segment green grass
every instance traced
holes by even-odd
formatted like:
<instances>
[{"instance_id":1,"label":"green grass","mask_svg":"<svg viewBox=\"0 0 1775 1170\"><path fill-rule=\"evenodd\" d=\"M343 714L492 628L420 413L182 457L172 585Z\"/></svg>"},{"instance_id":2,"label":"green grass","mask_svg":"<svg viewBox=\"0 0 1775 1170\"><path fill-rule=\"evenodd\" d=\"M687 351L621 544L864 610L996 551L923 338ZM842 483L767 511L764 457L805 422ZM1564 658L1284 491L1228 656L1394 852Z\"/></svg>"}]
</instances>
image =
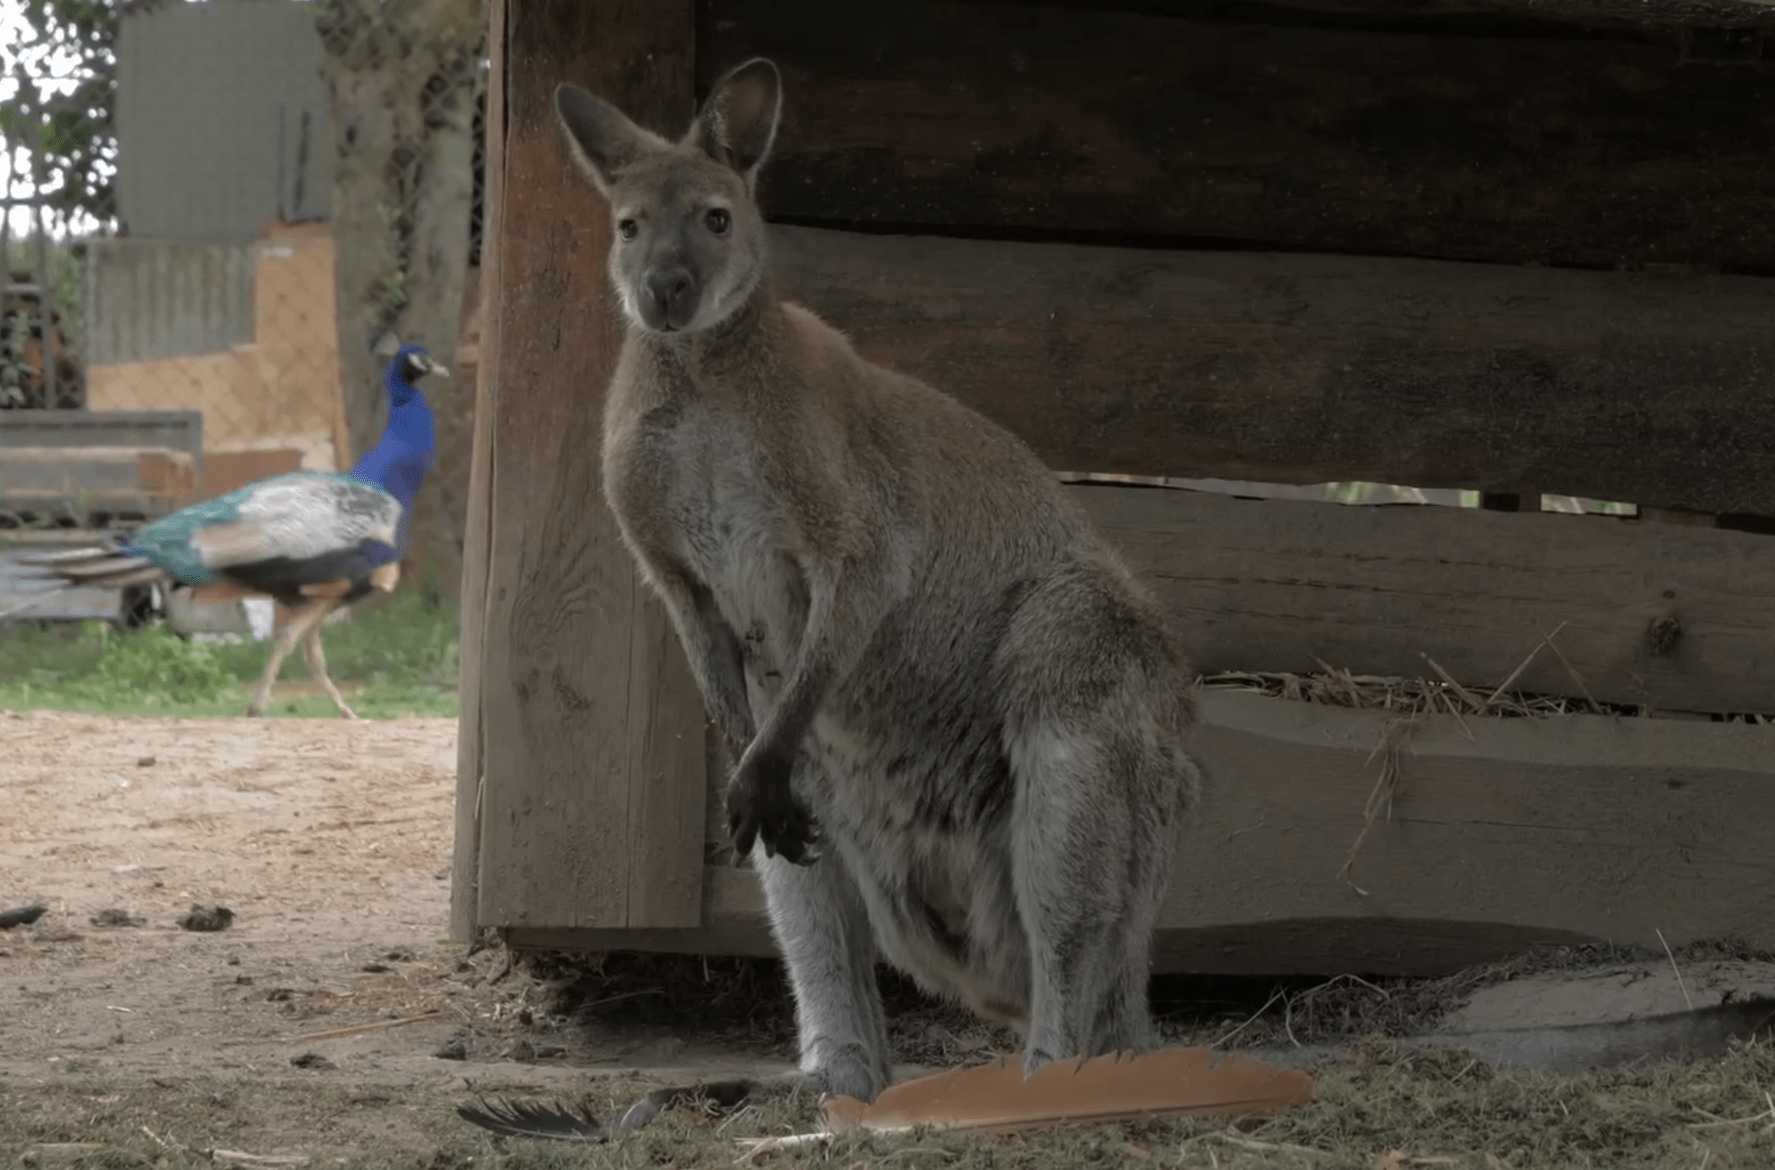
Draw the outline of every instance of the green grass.
<instances>
[{"instance_id":1,"label":"green grass","mask_svg":"<svg viewBox=\"0 0 1775 1170\"><path fill-rule=\"evenodd\" d=\"M99 714L211 717L243 715L249 694L271 653L271 643L226 644L186 640L161 623L123 631L101 622L71 624L18 622L0 627L0 708L65 710ZM357 713L366 718L390 718L406 715L456 716L459 641L456 611L417 594L407 594L325 626L322 636L329 672ZM322 693L272 699L268 715L331 718L335 709ZM299 649L285 659L280 679L304 684L309 679Z\"/></svg>"}]
</instances>

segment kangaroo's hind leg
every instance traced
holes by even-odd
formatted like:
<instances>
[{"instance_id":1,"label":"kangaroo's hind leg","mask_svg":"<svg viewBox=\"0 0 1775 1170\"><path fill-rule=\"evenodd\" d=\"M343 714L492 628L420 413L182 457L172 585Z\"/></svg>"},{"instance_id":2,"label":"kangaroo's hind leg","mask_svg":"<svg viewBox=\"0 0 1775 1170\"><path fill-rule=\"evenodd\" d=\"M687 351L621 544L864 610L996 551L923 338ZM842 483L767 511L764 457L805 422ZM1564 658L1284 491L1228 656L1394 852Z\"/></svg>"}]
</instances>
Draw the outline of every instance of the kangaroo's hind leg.
<instances>
[{"instance_id":1,"label":"kangaroo's hind leg","mask_svg":"<svg viewBox=\"0 0 1775 1170\"><path fill-rule=\"evenodd\" d=\"M842 850L833 847L813 865L796 865L780 857L767 859L757 847L751 855L760 872L775 936L787 967L795 997L802 1077L809 1091L872 1100L890 1083L891 1075L887 1029L876 972L877 951L866 910Z\"/></svg>"},{"instance_id":2,"label":"kangaroo's hind leg","mask_svg":"<svg viewBox=\"0 0 1775 1170\"><path fill-rule=\"evenodd\" d=\"M1006 702L1005 748L1017 786L1011 824L1011 863L1018 913L1027 937L1031 964L1030 1024L1025 1046L1026 1072L1050 1060L1151 1047L1155 1040L1147 998L1151 937L1159 907L1168 890L1179 825L1199 782L1196 767L1183 752L1182 738L1191 719L1186 680L1162 629L1134 599L1083 575L1049 582L1027 599L1007 638L999 663Z\"/></svg>"},{"instance_id":3,"label":"kangaroo's hind leg","mask_svg":"<svg viewBox=\"0 0 1775 1170\"><path fill-rule=\"evenodd\" d=\"M767 858L761 843L749 855L764 888L773 931L790 978L796 1006L800 1070L791 1076L672 1087L656 1090L632 1105L618 1126L629 1130L645 1123L664 1109L697 1104L728 1110L744 1103L807 1092L818 1095L845 1095L871 1102L891 1080L889 1040L876 972L877 951L866 909L841 848L831 848L811 865L795 864L781 857Z\"/></svg>"}]
</instances>

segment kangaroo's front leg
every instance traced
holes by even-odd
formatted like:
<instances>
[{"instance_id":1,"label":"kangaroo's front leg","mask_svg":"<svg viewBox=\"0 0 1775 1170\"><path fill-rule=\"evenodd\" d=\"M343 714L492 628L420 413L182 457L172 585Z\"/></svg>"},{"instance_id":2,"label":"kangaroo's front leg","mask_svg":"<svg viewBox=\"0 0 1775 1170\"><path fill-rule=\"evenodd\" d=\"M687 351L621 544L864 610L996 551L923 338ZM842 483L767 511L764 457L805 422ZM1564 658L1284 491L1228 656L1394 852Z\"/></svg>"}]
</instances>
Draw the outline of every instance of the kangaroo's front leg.
<instances>
[{"instance_id":1,"label":"kangaroo's front leg","mask_svg":"<svg viewBox=\"0 0 1775 1170\"><path fill-rule=\"evenodd\" d=\"M791 782L796 756L827 692L848 676L880 623L885 607L879 581L867 562L851 563L835 558L807 556L801 560L809 607L798 650L778 698L744 753L727 790L725 805L736 852L749 856L755 842L763 841L767 858L779 855L791 862L806 865L816 859L817 826L811 813L794 795Z\"/></svg>"},{"instance_id":2,"label":"kangaroo's front leg","mask_svg":"<svg viewBox=\"0 0 1775 1170\"><path fill-rule=\"evenodd\" d=\"M740 640L721 614L709 589L684 570L665 568L651 574L665 604L704 700L709 715L720 725L736 754L754 739L756 726L746 690Z\"/></svg>"}]
</instances>

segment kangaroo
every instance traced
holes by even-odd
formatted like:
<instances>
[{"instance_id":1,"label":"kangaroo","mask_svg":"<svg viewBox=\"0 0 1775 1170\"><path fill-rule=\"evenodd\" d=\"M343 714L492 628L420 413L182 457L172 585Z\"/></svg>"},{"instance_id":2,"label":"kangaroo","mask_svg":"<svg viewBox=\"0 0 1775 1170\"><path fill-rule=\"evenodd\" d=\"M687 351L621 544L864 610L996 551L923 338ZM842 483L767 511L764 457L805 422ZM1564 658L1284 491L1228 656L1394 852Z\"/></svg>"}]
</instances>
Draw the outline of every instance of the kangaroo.
<instances>
[{"instance_id":1,"label":"kangaroo","mask_svg":"<svg viewBox=\"0 0 1775 1170\"><path fill-rule=\"evenodd\" d=\"M864 360L841 333L773 292L756 182L778 130L782 86L776 65L758 57L721 78L683 139L671 143L577 86L557 86L555 109L575 160L608 203L615 230L607 267L627 328L603 414L603 488L641 575L666 606L708 708L738 758L724 795L735 850L757 868L796 1000L800 1088L872 1101L890 1082L890 1050L874 965L883 957L924 986L1020 1033L1026 1073L1053 1059L1150 1048L1155 1038L1146 996L1152 927L1170 880L1178 832L1203 780L1185 745L1195 718L1190 673L1159 609L1041 460L1010 432L920 380Z\"/></svg>"}]
</instances>

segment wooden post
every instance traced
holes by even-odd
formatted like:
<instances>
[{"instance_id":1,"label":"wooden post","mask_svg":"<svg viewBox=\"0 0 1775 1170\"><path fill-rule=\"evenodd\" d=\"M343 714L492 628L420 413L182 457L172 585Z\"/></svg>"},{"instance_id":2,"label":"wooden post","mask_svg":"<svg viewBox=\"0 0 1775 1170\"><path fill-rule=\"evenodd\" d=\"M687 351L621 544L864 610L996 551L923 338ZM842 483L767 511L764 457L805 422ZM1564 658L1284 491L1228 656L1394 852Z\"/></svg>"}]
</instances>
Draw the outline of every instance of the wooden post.
<instances>
[{"instance_id":1,"label":"wooden post","mask_svg":"<svg viewBox=\"0 0 1775 1170\"><path fill-rule=\"evenodd\" d=\"M472 942L477 929L483 774L481 703L481 670L484 651L491 547L493 396L499 356L497 312L487 310L478 348L470 480L466 513L461 593L458 768L449 937L459 942ZM492 0L489 9L489 48L491 67L486 96L483 247L480 304L497 306L500 289L500 239L504 201L504 133L507 0Z\"/></svg>"},{"instance_id":2,"label":"wooden post","mask_svg":"<svg viewBox=\"0 0 1775 1170\"><path fill-rule=\"evenodd\" d=\"M567 3L562 0L495 0L489 142L486 310L464 598L463 708L453 932L465 936L477 927L685 928L700 925L707 777L702 704L663 611L641 585L601 492L599 455L603 399L622 336L604 272L610 232L605 202L572 164L556 125L551 93L562 80L588 87L665 134L681 134L693 110L694 14L692 0L660 0L645 6Z\"/></svg>"}]
</instances>

